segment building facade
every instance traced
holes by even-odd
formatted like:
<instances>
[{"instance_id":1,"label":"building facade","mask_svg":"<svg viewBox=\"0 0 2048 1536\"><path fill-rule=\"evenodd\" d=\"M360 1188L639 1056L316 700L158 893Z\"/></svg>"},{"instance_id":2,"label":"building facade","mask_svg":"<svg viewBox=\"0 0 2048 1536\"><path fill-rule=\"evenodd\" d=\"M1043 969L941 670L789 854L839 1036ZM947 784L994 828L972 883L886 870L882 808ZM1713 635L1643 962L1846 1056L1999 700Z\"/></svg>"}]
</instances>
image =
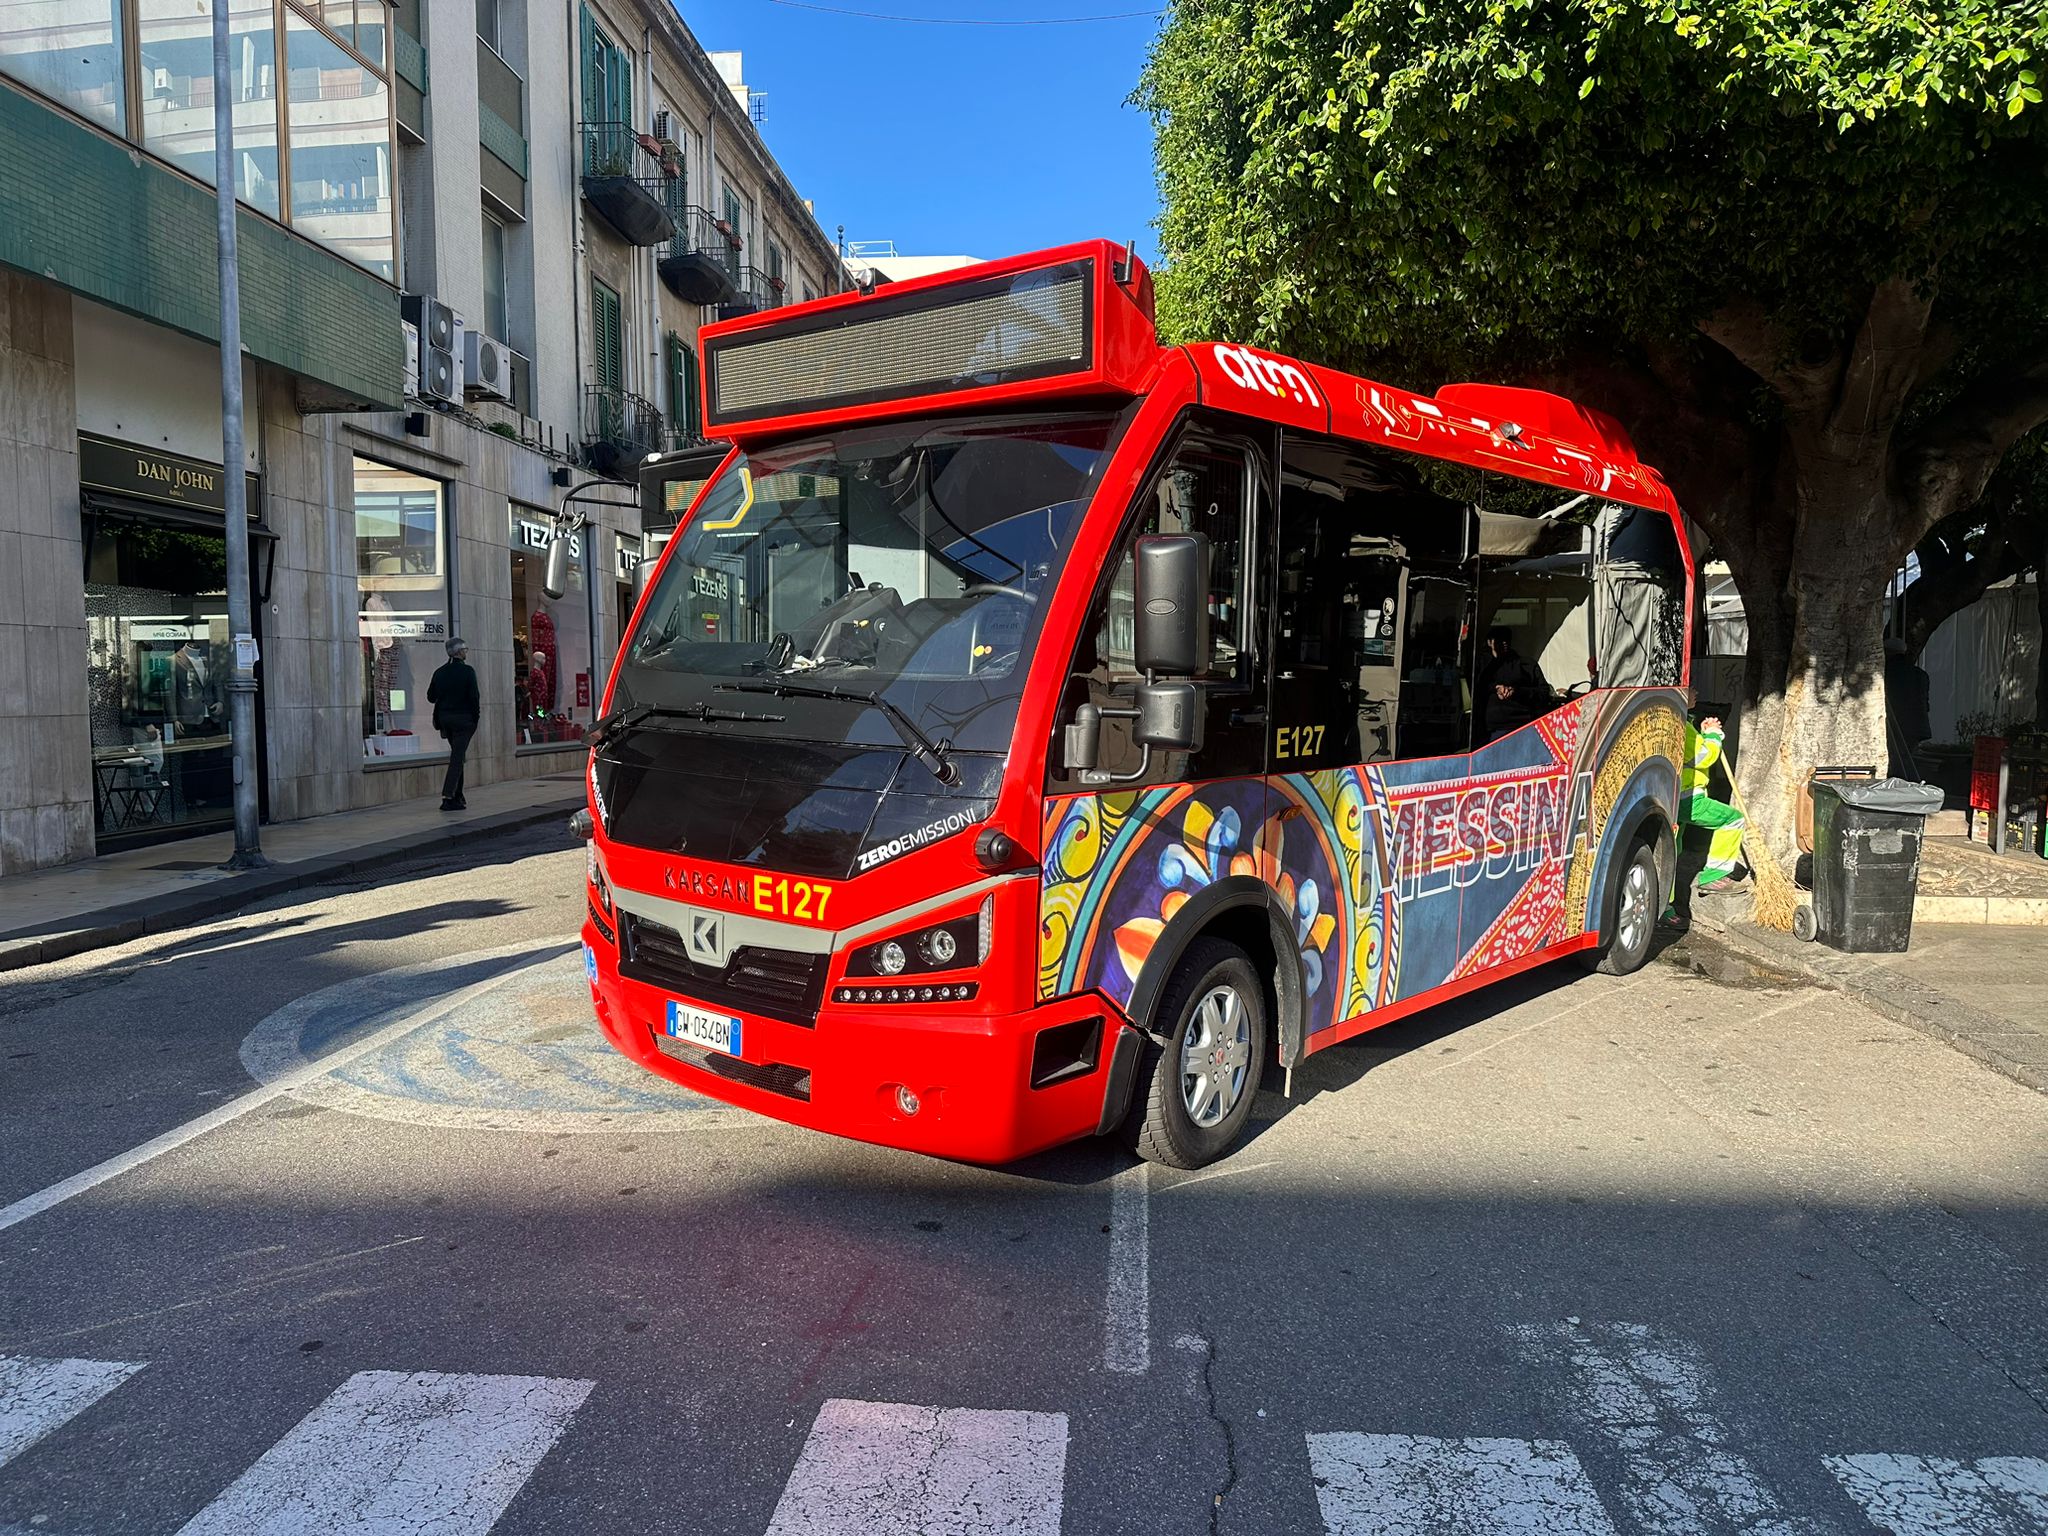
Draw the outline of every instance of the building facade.
<instances>
[{"instance_id":1,"label":"building facade","mask_svg":"<svg viewBox=\"0 0 2048 1536\"><path fill-rule=\"evenodd\" d=\"M641 540L633 465L697 433L695 332L719 312L822 290L834 251L761 142L742 99L667 6L519 0L358 0L351 6L234 0L232 70L243 307L246 478L258 647L260 806L273 823L434 793L444 760L424 692L452 634L468 640L485 701L469 781L572 771L628 613ZM232 799L214 228L210 14L156 0L33 0L0 13L0 439L0 876L228 825ZM549 544L569 544L564 590L547 590ZM684 282L684 268L710 268L710 290Z\"/></svg>"}]
</instances>

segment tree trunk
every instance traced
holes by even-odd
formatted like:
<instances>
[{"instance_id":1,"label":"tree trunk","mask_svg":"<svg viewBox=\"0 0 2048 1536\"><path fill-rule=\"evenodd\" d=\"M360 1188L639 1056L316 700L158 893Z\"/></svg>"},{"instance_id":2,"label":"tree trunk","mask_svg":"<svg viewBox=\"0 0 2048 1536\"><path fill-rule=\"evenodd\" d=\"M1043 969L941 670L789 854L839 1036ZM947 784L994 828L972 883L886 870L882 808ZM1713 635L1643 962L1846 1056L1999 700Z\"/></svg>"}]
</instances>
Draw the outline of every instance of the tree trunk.
<instances>
[{"instance_id":1,"label":"tree trunk","mask_svg":"<svg viewBox=\"0 0 2048 1536\"><path fill-rule=\"evenodd\" d=\"M1766 845L1788 871L1796 851L1797 804L1814 766L1874 764L1881 773L1887 763L1883 636L1887 589L1896 569L1889 510L1882 497L1802 476L1794 494L1796 525L1790 544L1761 545L1738 575L1750 617L1750 654L1746 670L1753 697L1746 700L1736 781L1748 816L1761 835L1752 842Z\"/></svg>"}]
</instances>

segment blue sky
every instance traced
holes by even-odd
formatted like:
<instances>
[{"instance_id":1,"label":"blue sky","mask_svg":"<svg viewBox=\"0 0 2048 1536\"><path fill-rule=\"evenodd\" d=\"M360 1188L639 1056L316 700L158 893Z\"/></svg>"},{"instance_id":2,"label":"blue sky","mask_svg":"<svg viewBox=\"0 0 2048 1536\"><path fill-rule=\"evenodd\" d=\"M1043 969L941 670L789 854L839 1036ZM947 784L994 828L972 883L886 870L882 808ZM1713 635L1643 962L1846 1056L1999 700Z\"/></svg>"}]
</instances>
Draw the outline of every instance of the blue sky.
<instances>
[{"instance_id":1,"label":"blue sky","mask_svg":"<svg viewBox=\"0 0 2048 1536\"><path fill-rule=\"evenodd\" d=\"M1021 26L915 25L823 13L762 0L677 0L679 11L707 51L742 50L748 85L768 97L764 137L802 195L813 199L828 235L843 222L848 240L892 240L902 254L968 254L992 258L1081 238L1136 239L1148 260L1156 253L1156 205L1149 120L1126 103L1160 22L1151 16L1079 25ZM818 0L841 7L896 15L1007 18L1095 15L1140 9L1145 0Z\"/></svg>"}]
</instances>

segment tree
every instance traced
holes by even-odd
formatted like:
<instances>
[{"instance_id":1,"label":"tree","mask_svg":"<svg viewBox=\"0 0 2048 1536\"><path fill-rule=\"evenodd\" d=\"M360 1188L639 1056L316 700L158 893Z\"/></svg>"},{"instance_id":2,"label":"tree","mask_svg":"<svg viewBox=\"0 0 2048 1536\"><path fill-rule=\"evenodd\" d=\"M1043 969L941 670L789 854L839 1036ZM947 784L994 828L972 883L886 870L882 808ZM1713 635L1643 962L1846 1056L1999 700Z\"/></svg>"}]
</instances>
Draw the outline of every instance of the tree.
<instances>
[{"instance_id":1,"label":"tree","mask_svg":"<svg viewBox=\"0 0 2048 1536\"><path fill-rule=\"evenodd\" d=\"M1813 762L1883 761L1882 628L1886 589L1907 553L1944 519L1978 502L2003 456L2048 419L2048 129L2035 68L2048 47L2048 9L1989 0L1916 8L1857 0L1177 0L1135 98L1153 114L1163 200L1160 317L1169 336L1228 335L1423 387L1460 377L1547 385L1619 416L1733 569L1751 624L1740 777L1746 801L1782 853L1789 853L1793 786Z\"/></svg>"}]
</instances>

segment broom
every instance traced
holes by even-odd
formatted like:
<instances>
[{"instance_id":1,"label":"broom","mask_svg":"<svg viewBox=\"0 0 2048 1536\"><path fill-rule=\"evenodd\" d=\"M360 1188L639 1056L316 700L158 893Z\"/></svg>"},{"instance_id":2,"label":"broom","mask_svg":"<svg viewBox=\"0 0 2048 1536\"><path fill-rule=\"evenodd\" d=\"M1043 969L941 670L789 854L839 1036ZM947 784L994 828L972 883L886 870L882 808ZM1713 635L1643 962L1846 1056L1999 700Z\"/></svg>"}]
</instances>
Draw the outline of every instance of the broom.
<instances>
[{"instance_id":1,"label":"broom","mask_svg":"<svg viewBox=\"0 0 2048 1536\"><path fill-rule=\"evenodd\" d=\"M1743 818L1741 850L1754 878L1752 919L1758 926L1791 933L1799 902L1794 886L1778 864L1764 840L1761 830L1749 817L1742 803L1736 780L1736 766L1724 749L1723 759L1729 784L1730 804Z\"/></svg>"}]
</instances>

